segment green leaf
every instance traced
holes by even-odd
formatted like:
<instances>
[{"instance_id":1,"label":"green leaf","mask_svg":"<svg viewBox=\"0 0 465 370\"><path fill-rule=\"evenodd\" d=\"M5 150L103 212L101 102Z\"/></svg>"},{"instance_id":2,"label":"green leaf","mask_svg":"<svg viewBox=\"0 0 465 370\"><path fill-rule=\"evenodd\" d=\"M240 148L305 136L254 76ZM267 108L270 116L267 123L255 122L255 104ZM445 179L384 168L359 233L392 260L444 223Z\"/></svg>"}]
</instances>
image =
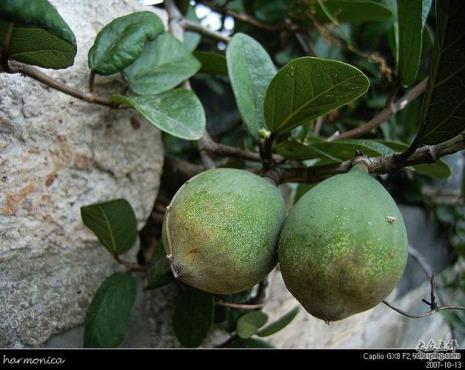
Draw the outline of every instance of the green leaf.
<instances>
[{"instance_id":1,"label":"green leaf","mask_svg":"<svg viewBox=\"0 0 465 370\"><path fill-rule=\"evenodd\" d=\"M299 199L306 193L313 188L316 184L317 183L308 184L304 184L300 183L302 184L298 184L294 197L294 204L296 204Z\"/></svg>"},{"instance_id":2,"label":"green leaf","mask_svg":"<svg viewBox=\"0 0 465 370\"><path fill-rule=\"evenodd\" d=\"M194 56L198 59L202 66L199 72L217 75L227 75L228 73L226 59L222 54L217 53L200 51L194 52Z\"/></svg>"},{"instance_id":3,"label":"green leaf","mask_svg":"<svg viewBox=\"0 0 465 370\"><path fill-rule=\"evenodd\" d=\"M115 103L123 104L131 107L139 113L151 123L163 131L177 137L188 140L197 140L201 138L205 130L206 124L205 112L201 103L197 97L192 91L183 89L176 89L159 95L147 96L135 96L129 97L118 95L113 96L112 99Z\"/></svg>"},{"instance_id":4,"label":"green leaf","mask_svg":"<svg viewBox=\"0 0 465 370\"><path fill-rule=\"evenodd\" d=\"M281 318L258 331L257 334L258 336L263 337L270 336L281 330L291 323L293 320L297 315L300 309L297 305L296 307L281 317Z\"/></svg>"},{"instance_id":5,"label":"green leaf","mask_svg":"<svg viewBox=\"0 0 465 370\"><path fill-rule=\"evenodd\" d=\"M283 20L294 5L294 1L284 0L256 0L254 3L254 7L256 18L262 21L270 23L279 22Z\"/></svg>"},{"instance_id":6,"label":"green leaf","mask_svg":"<svg viewBox=\"0 0 465 370\"><path fill-rule=\"evenodd\" d=\"M123 75L125 79L129 82L129 86L132 92L139 95L152 95L161 93L169 90L175 87L195 74L200 69L201 65L186 47L185 45L169 33L163 33L152 41L146 44L142 53L136 61L124 70Z\"/></svg>"},{"instance_id":7,"label":"green leaf","mask_svg":"<svg viewBox=\"0 0 465 370\"><path fill-rule=\"evenodd\" d=\"M88 205L81 208L81 216L84 224L95 233L99 240L108 251L113 254L121 254L126 252L135 244L138 234L136 217L134 211L129 202L124 199L117 199L110 201Z\"/></svg>"},{"instance_id":8,"label":"green leaf","mask_svg":"<svg viewBox=\"0 0 465 370\"><path fill-rule=\"evenodd\" d=\"M147 278L148 284L145 288L145 290L158 288L172 282L174 278L171 272L170 265L165 252L164 246L161 240L157 245L154 252L147 274Z\"/></svg>"},{"instance_id":9,"label":"green leaf","mask_svg":"<svg viewBox=\"0 0 465 370\"><path fill-rule=\"evenodd\" d=\"M183 346L191 348L200 346L207 335L213 323L214 309L214 299L213 295L190 288L186 288L181 294L177 302L173 319L173 327L177 338Z\"/></svg>"},{"instance_id":10,"label":"green leaf","mask_svg":"<svg viewBox=\"0 0 465 370\"><path fill-rule=\"evenodd\" d=\"M422 53L423 33L425 22L430 9L432 0L397 0L398 22L398 31L399 35L398 48L399 55L398 68L398 73L404 85L410 85L415 82L419 66Z\"/></svg>"},{"instance_id":11,"label":"green leaf","mask_svg":"<svg viewBox=\"0 0 465 370\"><path fill-rule=\"evenodd\" d=\"M267 125L272 132L290 130L351 102L361 96L368 90L369 84L368 78L358 69L342 62L311 57L302 57L294 60L281 69L273 79L266 92L265 105L265 116Z\"/></svg>"},{"instance_id":12,"label":"green leaf","mask_svg":"<svg viewBox=\"0 0 465 370\"><path fill-rule=\"evenodd\" d=\"M260 311L250 311L238 319L237 324L236 331L238 336L243 339L246 339L257 333L258 329L260 329L267 322L268 316L264 312Z\"/></svg>"},{"instance_id":13,"label":"green leaf","mask_svg":"<svg viewBox=\"0 0 465 370\"><path fill-rule=\"evenodd\" d=\"M266 127L264 115L264 99L266 90L273 77L277 73L275 67L270 57L264 48L256 41L252 38L244 34L238 33L233 37L226 50L227 67L233 90L238 108L249 132L255 138L259 138L259 130Z\"/></svg>"},{"instance_id":14,"label":"green leaf","mask_svg":"<svg viewBox=\"0 0 465 370\"><path fill-rule=\"evenodd\" d=\"M136 283L133 277L126 273L118 272L105 279L96 292L88 309L85 321L84 336L84 347L91 347L95 348L104 347L116 347L120 345L124 339L130 314L136 298Z\"/></svg>"},{"instance_id":15,"label":"green leaf","mask_svg":"<svg viewBox=\"0 0 465 370\"><path fill-rule=\"evenodd\" d=\"M201 40L201 35L195 32L189 31L188 31L184 33L184 36L183 43L189 51L193 52L198 46Z\"/></svg>"},{"instance_id":16,"label":"green leaf","mask_svg":"<svg viewBox=\"0 0 465 370\"><path fill-rule=\"evenodd\" d=\"M367 1L363 0L359 1L355 0L327 0L317 4L315 2L314 9L315 12L314 17L318 22L327 23L333 23L334 20L339 23L350 23L382 21L390 20L392 16L392 12L387 8L373 1Z\"/></svg>"},{"instance_id":17,"label":"green leaf","mask_svg":"<svg viewBox=\"0 0 465 370\"><path fill-rule=\"evenodd\" d=\"M276 348L273 346L268 342L261 339L250 338L246 339L237 338L231 342L228 346L228 348Z\"/></svg>"},{"instance_id":18,"label":"green leaf","mask_svg":"<svg viewBox=\"0 0 465 370\"><path fill-rule=\"evenodd\" d=\"M54 6L46 0L1 0L0 5L0 46L9 57L23 63L35 65L46 68L60 69L68 67L73 64L77 49L75 37L68 25L59 14Z\"/></svg>"},{"instance_id":19,"label":"green leaf","mask_svg":"<svg viewBox=\"0 0 465 370\"><path fill-rule=\"evenodd\" d=\"M426 93L423 102L422 125L416 139L417 143L431 145L443 142L454 137L463 131L465 127L465 99L463 93L463 89L465 85L465 27L463 27L463 14L465 14L465 1L442 0L436 2L436 37Z\"/></svg>"},{"instance_id":20,"label":"green leaf","mask_svg":"<svg viewBox=\"0 0 465 370\"><path fill-rule=\"evenodd\" d=\"M142 11L123 16L115 19L105 26L98 34L93 45L89 51L88 56L88 64L90 69L95 73L102 75L110 75L119 72L134 62L141 54L147 41L152 40L160 33L164 31L164 25L158 16L152 12L148 11Z\"/></svg>"},{"instance_id":21,"label":"green leaf","mask_svg":"<svg viewBox=\"0 0 465 370\"><path fill-rule=\"evenodd\" d=\"M190 31L186 31L184 34L183 42L187 49L192 52L193 51L197 48L201 40L201 36L199 33ZM200 23L200 21L195 12L195 10L193 6L189 6L185 18L191 21L196 23Z\"/></svg>"},{"instance_id":22,"label":"green leaf","mask_svg":"<svg viewBox=\"0 0 465 370\"><path fill-rule=\"evenodd\" d=\"M226 295L222 295L218 294L216 295L220 300L224 302L235 303L245 303L251 299L252 297L252 288L251 288L244 291L238 293Z\"/></svg>"}]
</instances>

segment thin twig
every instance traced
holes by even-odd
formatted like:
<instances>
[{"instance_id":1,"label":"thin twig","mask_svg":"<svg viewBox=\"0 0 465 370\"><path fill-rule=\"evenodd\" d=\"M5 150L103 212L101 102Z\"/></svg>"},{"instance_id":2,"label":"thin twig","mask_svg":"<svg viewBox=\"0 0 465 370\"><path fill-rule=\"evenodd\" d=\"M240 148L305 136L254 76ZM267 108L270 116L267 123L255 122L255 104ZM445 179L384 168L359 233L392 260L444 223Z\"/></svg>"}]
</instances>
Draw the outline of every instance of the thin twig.
<instances>
[{"instance_id":1,"label":"thin twig","mask_svg":"<svg viewBox=\"0 0 465 370\"><path fill-rule=\"evenodd\" d=\"M208 152L233 158L243 159L252 161L256 161L260 162L261 158L259 154L238 148L218 143L212 140L209 135L205 135L200 141L202 150L204 150Z\"/></svg>"},{"instance_id":2,"label":"thin twig","mask_svg":"<svg viewBox=\"0 0 465 370\"><path fill-rule=\"evenodd\" d=\"M85 93L73 87L67 85L59 81L54 79L38 70L37 68L26 65L13 61L11 61L9 67L9 73L13 73L25 75L38 81L54 89L81 100L85 101L89 103L101 105L116 108L118 107L118 105L105 98L99 97L95 95Z\"/></svg>"},{"instance_id":3,"label":"thin twig","mask_svg":"<svg viewBox=\"0 0 465 370\"><path fill-rule=\"evenodd\" d=\"M315 136L320 136L321 129L323 125L324 119L324 118L325 117L321 116L316 119L316 121L314 131Z\"/></svg>"},{"instance_id":4,"label":"thin twig","mask_svg":"<svg viewBox=\"0 0 465 370\"><path fill-rule=\"evenodd\" d=\"M93 95L95 91L95 76L96 76L94 72L91 72L89 76L89 79L88 84L90 93Z\"/></svg>"},{"instance_id":5,"label":"thin twig","mask_svg":"<svg viewBox=\"0 0 465 370\"><path fill-rule=\"evenodd\" d=\"M220 306L232 308L247 310L256 310L260 309L264 307L264 303L256 304L242 304L229 302L217 301L216 300L215 304Z\"/></svg>"},{"instance_id":6,"label":"thin twig","mask_svg":"<svg viewBox=\"0 0 465 370\"><path fill-rule=\"evenodd\" d=\"M216 165L214 161L209 155L208 151L205 146L205 143L210 142L208 133L205 132L204 136L198 141L198 147L202 162L204 165L206 169L211 169L216 168Z\"/></svg>"},{"instance_id":7,"label":"thin twig","mask_svg":"<svg viewBox=\"0 0 465 370\"><path fill-rule=\"evenodd\" d=\"M274 165L274 161L272 152L275 136L274 134L270 134L265 140L262 145L260 149L260 154L263 165L263 168L265 171L271 169Z\"/></svg>"},{"instance_id":8,"label":"thin twig","mask_svg":"<svg viewBox=\"0 0 465 370\"><path fill-rule=\"evenodd\" d=\"M231 41L231 38L218 32L209 29L205 27L198 23L193 22L186 19L182 19L180 22L183 28L186 30L197 32L203 35L211 38L214 39L228 43Z\"/></svg>"},{"instance_id":9,"label":"thin twig","mask_svg":"<svg viewBox=\"0 0 465 370\"><path fill-rule=\"evenodd\" d=\"M393 103L379 113L362 126L353 129L339 134L328 141L356 138L369 134L373 130L388 120L393 115L406 107L406 106L417 98L425 91L427 83L427 78L407 92L404 96Z\"/></svg>"},{"instance_id":10,"label":"thin twig","mask_svg":"<svg viewBox=\"0 0 465 370\"><path fill-rule=\"evenodd\" d=\"M423 257L416 249L409 245L408 248L408 253L417 263L424 272L428 279L430 280L433 275L433 272L431 268Z\"/></svg>"},{"instance_id":11,"label":"thin twig","mask_svg":"<svg viewBox=\"0 0 465 370\"><path fill-rule=\"evenodd\" d=\"M240 21L261 29L269 31L295 30L297 30L297 27L293 25L282 24L278 25L273 25L264 23L249 15L245 13L235 11L222 6L219 6L209 1L201 0L196 0L196 2L210 8L211 9L216 12L224 15L228 15Z\"/></svg>"},{"instance_id":12,"label":"thin twig","mask_svg":"<svg viewBox=\"0 0 465 370\"><path fill-rule=\"evenodd\" d=\"M395 311L399 313L404 316L411 318L422 318L433 315L434 314L441 311L450 310L456 310L465 311L465 307L457 306L451 306L447 305L443 306L439 306L424 313L416 315L414 314L410 314L401 309L396 307L392 305L386 301L383 301L383 303Z\"/></svg>"},{"instance_id":13,"label":"thin twig","mask_svg":"<svg viewBox=\"0 0 465 370\"><path fill-rule=\"evenodd\" d=\"M295 34L296 38L305 54L309 56L316 56L313 46L308 36L308 33L298 32Z\"/></svg>"},{"instance_id":14,"label":"thin twig","mask_svg":"<svg viewBox=\"0 0 465 370\"><path fill-rule=\"evenodd\" d=\"M367 166L370 173L379 174L391 173L396 171L403 167L411 166L421 164L433 163L440 158L457 152L461 150L465 149L465 132L446 142L440 144L429 146L424 146L418 149L405 161L400 166L396 160L397 154L372 158L367 158L368 162ZM353 160L348 160L339 164L311 167L284 168L281 175L280 182L315 183L337 174L348 172L353 167Z\"/></svg>"},{"instance_id":15,"label":"thin twig","mask_svg":"<svg viewBox=\"0 0 465 370\"><path fill-rule=\"evenodd\" d=\"M131 272L145 272L147 271L147 267L134 262L132 262L126 261L121 259L119 255L115 254L113 255L114 259L120 264L126 268L126 271Z\"/></svg>"},{"instance_id":16,"label":"thin twig","mask_svg":"<svg viewBox=\"0 0 465 370\"><path fill-rule=\"evenodd\" d=\"M404 316L411 318L423 318L431 315L438 312L446 310L458 310L465 311L465 307L451 305L447 305L439 306L436 301L435 290L434 277L434 273L431 268L417 250L409 245L408 250L409 255L415 260L425 273L428 278L430 285L430 303L424 299L422 301L430 306L430 310L424 313L420 314L411 314L401 309L394 306L387 301L383 301L383 303L392 309Z\"/></svg>"}]
</instances>

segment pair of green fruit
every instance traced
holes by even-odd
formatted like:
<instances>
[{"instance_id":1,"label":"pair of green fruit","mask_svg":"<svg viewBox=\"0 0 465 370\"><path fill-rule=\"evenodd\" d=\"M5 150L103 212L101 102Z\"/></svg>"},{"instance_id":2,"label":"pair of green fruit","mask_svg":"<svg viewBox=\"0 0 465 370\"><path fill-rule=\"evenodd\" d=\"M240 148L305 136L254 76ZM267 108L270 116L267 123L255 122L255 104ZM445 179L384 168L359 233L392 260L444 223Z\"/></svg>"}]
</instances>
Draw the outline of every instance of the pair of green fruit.
<instances>
[{"instance_id":1,"label":"pair of green fruit","mask_svg":"<svg viewBox=\"0 0 465 370\"><path fill-rule=\"evenodd\" d=\"M356 165L349 173L329 178L308 191L293 207L286 218L285 205L279 189L263 178L242 170L232 169L215 169L201 173L184 184L175 195L166 213L163 229L163 238L166 251L174 275L186 284L214 294L234 294L250 288L265 278L279 260L282 275L288 289L311 315L327 321L336 321L373 307L383 300L393 289L402 275L407 259L407 237L404 222L397 206L387 191L369 175L363 165Z\"/></svg>"}]
</instances>

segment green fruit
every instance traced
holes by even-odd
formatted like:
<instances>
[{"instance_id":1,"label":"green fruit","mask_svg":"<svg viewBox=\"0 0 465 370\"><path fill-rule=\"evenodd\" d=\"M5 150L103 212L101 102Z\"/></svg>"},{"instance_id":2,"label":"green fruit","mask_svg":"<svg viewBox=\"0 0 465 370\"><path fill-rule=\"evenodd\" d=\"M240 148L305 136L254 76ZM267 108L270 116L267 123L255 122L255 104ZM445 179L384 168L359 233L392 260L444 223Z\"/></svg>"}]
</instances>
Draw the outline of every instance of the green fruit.
<instances>
[{"instance_id":1,"label":"green fruit","mask_svg":"<svg viewBox=\"0 0 465 370\"><path fill-rule=\"evenodd\" d=\"M284 202L278 189L265 179L243 170L231 169L215 169L201 173L184 184L175 195L166 213L163 228L163 241L174 275L185 283L199 289L216 294L232 294L246 290L261 281L277 263L276 245L285 216Z\"/></svg>"},{"instance_id":2,"label":"green fruit","mask_svg":"<svg viewBox=\"0 0 465 370\"><path fill-rule=\"evenodd\" d=\"M311 315L326 321L336 321L369 309L381 302L393 289L402 275L406 264L408 244L406 230L401 213L389 193L373 178L367 172L363 165L357 165L349 173L332 177L320 183L304 195L291 210L282 230L279 243L279 261L283 277L287 287Z\"/></svg>"}]
</instances>

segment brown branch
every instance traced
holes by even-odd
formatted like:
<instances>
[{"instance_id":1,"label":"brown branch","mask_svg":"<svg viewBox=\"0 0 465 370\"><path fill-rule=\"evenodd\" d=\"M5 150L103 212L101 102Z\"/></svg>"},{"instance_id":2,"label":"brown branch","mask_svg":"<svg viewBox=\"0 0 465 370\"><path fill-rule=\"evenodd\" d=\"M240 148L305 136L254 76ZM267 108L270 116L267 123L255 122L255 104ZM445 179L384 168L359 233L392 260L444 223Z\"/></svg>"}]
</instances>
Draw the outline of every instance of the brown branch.
<instances>
[{"instance_id":1,"label":"brown branch","mask_svg":"<svg viewBox=\"0 0 465 370\"><path fill-rule=\"evenodd\" d=\"M13 61L11 61L9 67L8 73L19 74L25 75L38 81L54 89L71 96L89 103L101 105L116 108L119 106L107 99L96 96L92 94L88 94L81 91L73 87L67 85L59 81L54 79L47 75L43 73L36 68Z\"/></svg>"},{"instance_id":2,"label":"brown branch","mask_svg":"<svg viewBox=\"0 0 465 370\"><path fill-rule=\"evenodd\" d=\"M275 25L264 23L249 15L245 13L235 11L215 4L209 1L203 0L196 0L196 2L205 6L209 8L214 11L223 15L228 15L240 21L261 29L269 31L295 30L297 30L296 26L287 24Z\"/></svg>"},{"instance_id":3,"label":"brown branch","mask_svg":"<svg viewBox=\"0 0 465 370\"><path fill-rule=\"evenodd\" d=\"M125 267L126 271L131 272L145 272L147 271L147 267L134 262L132 262L126 261L121 259L119 255L115 254L113 255L114 259L121 265Z\"/></svg>"},{"instance_id":4,"label":"brown branch","mask_svg":"<svg viewBox=\"0 0 465 370\"><path fill-rule=\"evenodd\" d=\"M401 98L387 107L365 124L361 126L348 131L342 133L334 137L329 141L346 139L353 138L357 138L369 134L373 130L385 122L393 115L399 111L405 108L406 106L417 98L425 91L427 83L427 78L411 89Z\"/></svg>"},{"instance_id":5,"label":"brown branch","mask_svg":"<svg viewBox=\"0 0 465 370\"><path fill-rule=\"evenodd\" d=\"M91 72L89 76L89 79L88 84L89 90L91 94L94 94L95 90L95 76L96 76L94 72Z\"/></svg>"},{"instance_id":6,"label":"brown branch","mask_svg":"<svg viewBox=\"0 0 465 370\"><path fill-rule=\"evenodd\" d=\"M245 160L256 161L260 162L261 158L259 154L238 148L218 143L212 140L209 135L205 135L199 142L202 149L210 153L225 156L232 158L245 159Z\"/></svg>"},{"instance_id":7,"label":"brown branch","mask_svg":"<svg viewBox=\"0 0 465 370\"><path fill-rule=\"evenodd\" d=\"M181 159L170 156L166 156L165 161L168 168L172 169L173 173L178 173L184 177L190 178L204 171L205 167L201 165L197 165Z\"/></svg>"},{"instance_id":8,"label":"brown branch","mask_svg":"<svg viewBox=\"0 0 465 370\"><path fill-rule=\"evenodd\" d=\"M271 133L265 140L262 145L260 149L260 155L262 160L263 166L264 171L271 169L274 165L274 160L272 152L274 143L275 135Z\"/></svg>"},{"instance_id":9,"label":"brown branch","mask_svg":"<svg viewBox=\"0 0 465 370\"><path fill-rule=\"evenodd\" d=\"M461 150L465 149L465 132L446 142L431 146L425 146L418 149L400 166L397 161L397 154L372 158L367 158L367 166L370 173L377 174L381 174L394 172L403 167L421 164L432 163L440 158L457 152ZM279 182L315 183L337 174L348 172L353 167L353 160L348 160L339 164L311 167L283 168Z\"/></svg>"},{"instance_id":10,"label":"brown branch","mask_svg":"<svg viewBox=\"0 0 465 370\"><path fill-rule=\"evenodd\" d=\"M216 168L216 165L214 161L209 155L209 151L207 148L208 143L212 142L207 132L205 132L203 136L198 142L198 147L201 159L206 169L211 169Z\"/></svg>"},{"instance_id":11,"label":"brown branch","mask_svg":"<svg viewBox=\"0 0 465 370\"><path fill-rule=\"evenodd\" d=\"M186 19L182 19L180 22L181 26L186 30L197 32L205 36L222 41L228 44L231 40L231 38L218 32L209 29L205 27L198 23L193 22Z\"/></svg>"}]
</instances>

